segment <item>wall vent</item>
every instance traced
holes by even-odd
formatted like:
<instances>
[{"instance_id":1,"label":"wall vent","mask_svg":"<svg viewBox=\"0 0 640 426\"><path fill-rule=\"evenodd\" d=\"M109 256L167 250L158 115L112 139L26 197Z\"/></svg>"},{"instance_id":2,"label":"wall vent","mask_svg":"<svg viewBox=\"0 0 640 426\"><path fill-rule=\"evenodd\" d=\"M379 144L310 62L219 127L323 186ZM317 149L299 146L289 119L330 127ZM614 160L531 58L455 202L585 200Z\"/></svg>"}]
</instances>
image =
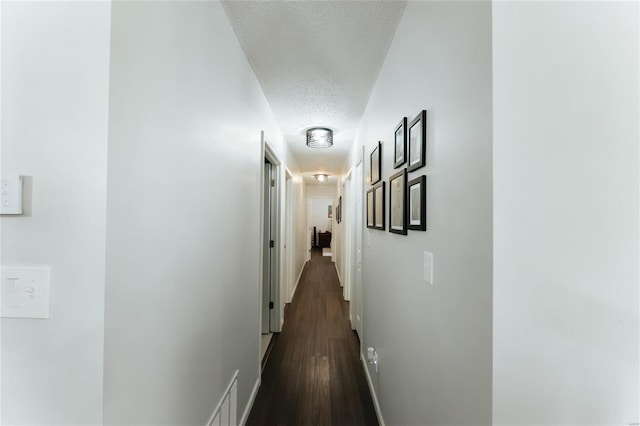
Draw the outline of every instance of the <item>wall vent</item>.
<instances>
[{"instance_id":1,"label":"wall vent","mask_svg":"<svg viewBox=\"0 0 640 426\"><path fill-rule=\"evenodd\" d=\"M239 371L236 370L226 390L213 413L210 420L207 424L207 426L237 426L237 379Z\"/></svg>"}]
</instances>

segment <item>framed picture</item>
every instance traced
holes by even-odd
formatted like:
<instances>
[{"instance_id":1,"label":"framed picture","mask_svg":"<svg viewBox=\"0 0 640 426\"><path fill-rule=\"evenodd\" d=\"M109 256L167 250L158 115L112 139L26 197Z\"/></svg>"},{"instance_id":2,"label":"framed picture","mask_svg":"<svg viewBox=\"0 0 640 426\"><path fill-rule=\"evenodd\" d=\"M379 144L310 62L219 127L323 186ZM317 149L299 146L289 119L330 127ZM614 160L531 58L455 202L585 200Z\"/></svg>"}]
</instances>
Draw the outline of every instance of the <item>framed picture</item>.
<instances>
[{"instance_id":1,"label":"framed picture","mask_svg":"<svg viewBox=\"0 0 640 426\"><path fill-rule=\"evenodd\" d=\"M389 232L407 235L407 199L406 195L407 191L407 171L406 168L391 176L389 180Z\"/></svg>"},{"instance_id":2,"label":"framed picture","mask_svg":"<svg viewBox=\"0 0 640 426\"><path fill-rule=\"evenodd\" d=\"M374 195L374 224L373 229L385 230L385 183L383 180L373 187Z\"/></svg>"},{"instance_id":3,"label":"framed picture","mask_svg":"<svg viewBox=\"0 0 640 426\"><path fill-rule=\"evenodd\" d=\"M334 217L332 215L332 207L334 206L330 205L328 207L328 218L332 219L330 218Z\"/></svg>"},{"instance_id":4,"label":"framed picture","mask_svg":"<svg viewBox=\"0 0 640 426\"><path fill-rule=\"evenodd\" d=\"M426 162L426 110L423 110L408 124L408 173L424 166Z\"/></svg>"},{"instance_id":5,"label":"framed picture","mask_svg":"<svg viewBox=\"0 0 640 426\"><path fill-rule=\"evenodd\" d=\"M423 175L408 182L408 212L409 210L408 228L412 230L426 231L426 176Z\"/></svg>"},{"instance_id":6,"label":"framed picture","mask_svg":"<svg viewBox=\"0 0 640 426\"><path fill-rule=\"evenodd\" d=\"M337 221L339 224L342 220L341 213L342 215L342 198L340 195L337 210Z\"/></svg>"},{"instance_id":7,"label":"framed picture","mask_svg":"<svg viewBox=\"0 0 640 426\"><path fill-rule=\"evenodd\" d=\"M370 184L373 185L381 180L381 155L382 143L379 141L374 149L370 155L370 169L371 173L370 178L371 179Z\"/></svg>"},{"instance_id":8,"label":"framed picture","mask_svg":"<svg viewBox=\"0 0 640 426\"><path fill-rule=\"evenodd\" d=\"M397 168L404 164L407 160L406 156L407 148L407 117L404 117L396 128L395 131L395 139L394 162L394 168Z\"/></svg>"},{"instance_id":9,"label":"framed picture","mask_svg":"<svg viewBox=\"0 0 640 426\"><path fill-rule=\"evenodd\" d=\"M370 189L367 193L367 227L370 228L374 228L375 223L374 218L374 189Z\"/></svg>"}]
</instances>

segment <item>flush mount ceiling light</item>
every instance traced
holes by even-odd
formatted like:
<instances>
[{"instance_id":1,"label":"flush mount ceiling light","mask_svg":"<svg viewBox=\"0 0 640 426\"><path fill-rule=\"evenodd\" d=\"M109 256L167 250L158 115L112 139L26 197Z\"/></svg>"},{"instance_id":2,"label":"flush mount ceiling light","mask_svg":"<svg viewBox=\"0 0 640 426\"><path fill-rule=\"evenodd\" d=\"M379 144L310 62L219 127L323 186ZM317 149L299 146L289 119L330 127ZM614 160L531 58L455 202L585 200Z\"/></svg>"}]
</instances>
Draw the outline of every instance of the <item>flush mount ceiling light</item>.
<instances>
[{"instance_id":1,"label":"flush mount ceiling light","mask_svg":"<svg viewBox=\"0 0 640 426\"><path fill-rule=\"evenodd\" d=\"M327 128L318 127L306 130L306 143L308 147L315 148L330 148L333 144L333 131Z\"/></svg>"},{"instance_id":2,"label":"flush mount ceiling light","mask_svg":"<svg viewBox=\"0 0 640 426\"><path fill-rule=\"evenodd\" d=\"M325 182L328 181L328 175L326 174L315 174L314 177L317 180L321 182Z\"/></svg>"}]
</instances>

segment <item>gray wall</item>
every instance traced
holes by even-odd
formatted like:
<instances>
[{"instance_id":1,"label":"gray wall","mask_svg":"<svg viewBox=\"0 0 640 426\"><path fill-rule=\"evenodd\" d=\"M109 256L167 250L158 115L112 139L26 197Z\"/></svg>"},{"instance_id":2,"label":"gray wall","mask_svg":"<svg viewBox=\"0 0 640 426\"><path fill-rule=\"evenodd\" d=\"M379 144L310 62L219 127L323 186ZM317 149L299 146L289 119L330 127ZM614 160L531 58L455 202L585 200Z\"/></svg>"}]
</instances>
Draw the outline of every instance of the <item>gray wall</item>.
<instances>
[{"instance_id":1,"label":"gray wall","mask_svg":"<svg viewBox=\"0 0 640 426\"><path fill-rule=\"evenodd\" d=\"M258 285L260 132L262 128L284 166L293 173L293 217L304 217L294 226L292 272L295 278L303 265L306 218L304 185L290 151L285 145L269 107L219 2L2 2L2 169L27 175L25 216L2 218L2 265L49 265L52 271L52 315L50 320L2 319L2 424L122 424L205 424L235 371L239 370L239 418L259 377ZM254 211L256 216L230 213Z\"/></svg>"},{"instance_id":2,"label":"gray wall","mask_svg":"<svg viewBox=\"0 0 640 426\"><path fill-rule=\"evenodd\" d=\"M1 319L2 424L51 424L77 425L99 424L102 418L103 330L104 323L105 251L110 4L105 2L2 2L2 165L2 170L26 175L24 216L2 216L1 265L6 266L51 266L51 319L33 320L5 318Z\"/></svg>"},{"instance_id":3,"label":"gray wall","mask_svg":"<svg viewBox=\"0 0 640 426\"><path fill-rule=\"evenodd\" d=\"M638 286L639 150L639 8L637 2L497 2L493 12L495 249L494 254L494 423L501 425L536 424L540 425L633 424L639 422L639 298Z\"/></svg>"},{"instance_id":4,"label":"gray wall","mask_svg":"<svg viewBox=\"0 0 640 426\"><path fill-rule=\"evenodd\" d=\"M259 375L258 354L259 301L258 296L259 204L260 132L262 128L283 161L287 156L282 139L260 87L240 47L221 5L217 2L113 2L112 31L108 185L104 424L205 424L235 370L239 370L238 398L239 419Z\"/></svg>"},{"instance_id":5,"label":"gray wall","mask_svg":"<svg viewBox=\"0 0 640 426\"><path fill-rule=\"evenodd\" d=\"M407 236L366 229L364 239L364 326L363 347L374 346L379 354L379 372L369 368L386 423L392 425L491 424L492 268L492 147L491 4L487 2L409 2L400 23L368 105L356 145L366 145L367 175L369 154L379 139L383 141L382 177L386 180L393 172L393 131L403 115L412 118L422 109L428 110L427 166L410 174L409 178L427 174L427 232L410 231ZM423 251L434 254L434 287L423 281Z\"/></svg>"},{"instance_id":6,"label":"gray wall","mask_svg":"<svg viewBox=\"0 0 640 426\"><path fill-rule=\"evenodd\" d=\"M291 301L297 285L298 281L306 262L308 252L307 241L308 236L307 227L307 209L306 186L303 181L301 176L295 176L292 178L291 205L291 215L292 221L290 225L293 238L292 239L293 246L285 248L291 252L291 262L287 287L282 294L282 303L288 303ZM285 314L283 309L282 314Z\"/></svg>"}]
</instances>

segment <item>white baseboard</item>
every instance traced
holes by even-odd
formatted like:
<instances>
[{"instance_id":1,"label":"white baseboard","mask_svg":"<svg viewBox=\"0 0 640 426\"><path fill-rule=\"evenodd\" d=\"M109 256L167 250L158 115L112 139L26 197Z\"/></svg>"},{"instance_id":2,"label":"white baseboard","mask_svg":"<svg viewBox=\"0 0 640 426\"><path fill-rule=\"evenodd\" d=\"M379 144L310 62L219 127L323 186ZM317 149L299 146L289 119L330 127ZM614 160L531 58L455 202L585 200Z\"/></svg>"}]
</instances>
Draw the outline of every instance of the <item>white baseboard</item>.
<instances>
[{"instance_id":1,"label":"white baseboard","mask_svg":"<svg viewBox=\"0 0 640 426\"><path fill-rule=\"evenodd\" d=\"M254 403L260 384L260 372L259 374L252 391L248 402L245 408L239 423L239 425L244 426L246 423L252 407Z\"/></svg>"},{"instance_id":2,"label":"white baseboard","mask_svg":"<svg viewBox=\"0 0 640 426\"><path fill-rule=\"evenodd\" d=\"M377 396L369 371L367 364L364 357L361 352L360 357L365 373L370 391L373 401L376 413L378 420L380 426L385 426L385 424L380 407Z\"/></svg>"},{"instance_id":3,"label":"white baseboard","mask_svg":"<svg viewBox=\"0 0 640 426\"><path fill-rule=\"evenodd\" d=\"M335 263L334 264L334 265L338 278L340 285L340 287L343 287L343 284L341 276L339 271Z\"/></svg>"}]
</instances>

